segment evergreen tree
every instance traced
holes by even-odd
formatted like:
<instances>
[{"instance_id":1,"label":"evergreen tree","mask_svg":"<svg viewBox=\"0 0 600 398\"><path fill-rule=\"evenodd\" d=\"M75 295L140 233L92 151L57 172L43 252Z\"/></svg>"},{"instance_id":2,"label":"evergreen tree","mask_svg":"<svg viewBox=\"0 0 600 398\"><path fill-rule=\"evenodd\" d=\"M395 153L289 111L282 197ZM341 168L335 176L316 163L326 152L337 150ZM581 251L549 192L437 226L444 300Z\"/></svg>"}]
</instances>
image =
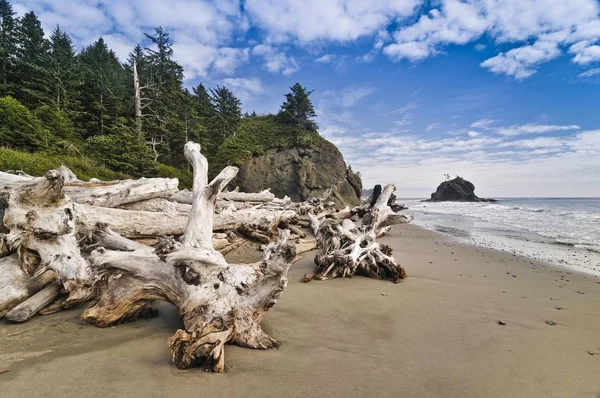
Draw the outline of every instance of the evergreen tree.
<instances>
[{"instance_id":1,"label":"evergreen tree","mask_svg":"<svg viewBox=\"0 0 600 398\"><path fill-rule=\"evenodd\" d=\"M214 123L210 123L217 133L215 140L220 143L235 134L237 127L242 117L241 106L241 101L227 88L223 86L217 86L216 88L210 90L211 96L211 102L215 113L213 119Z\"/></svg>"},{"instance_id":2,"label":"evergreen tree","mask_svg":"<svg viewBox=\"0 0 600 398\"><path fill-rule=\"evenodd\" d=\"M39 120L24 106L11 96L6 97L0 97L0 146L4 146L29 151L33 151L41 149L47 146L49 141L48 132L41 124Z\"/></svg>"},{"instance_id":3,"label":"evergreen tree","mask_svg":"<svg viewBox=\"0 0 600 398\"><path fill-rule=\"evenodd\" d=\"M313 90L309 91L299 83L296 83L290 87L291 92L286 94L285 95L286 99L282 105L277 118L283 123L293 125L298 127L302 130L307 130L316 131L318 128L317 124L311 119L317 116L309 96L312 94Z\"/></svg>"},{"instance_id":4,"label":"evergreen tree","mask_svg":"<svg viewBox=\"0 0 600 398\"><path fill-rule=\"evenodd\" d=\"M13 94L13 90L12 79L14 78L16 49L16 20L14 17L15 13L12 8L11 4L6 0L0 0L0 97Z\"/></svg>"},{"instance_id":5,"label":"evergreen tree","mask_svg":"<svg viewBox=\"0 0 600 398\"><path fill-rule=\"evenodd\" d=\"M37 89L39 89L37 93L39 100L42 104L51 105L67 114L70 119L75 120L79 111L79 105L80 91L82 80L80 64L71 40L68 35L57 26L50 37L50 51L42 55L37 63L32 65L34 74L32 78Z\"/></svg>"},{"instance_id":6,"label":"evergreen tree","mask_svg":"<svg viewBox=\"0 0 600 398\"><path fill-rule=\"evenodd\" d=\"M146 134L148 143L152 148L157 159L161 155L168 159L173 145L169 142L181 142L185 134L185 127L182 118L185 106L180 103L183 90L183 69L173 58L172 43L167 32L158 26L153 35L145 34L152 43L154 47L145 49L144 69L147 83L143 97L148 98L144 106L144 118L143 129ZM180 159L178 147L175 157Z\"/></svg>"},{"instance_id":7,"label":"evergreen tree","mask_svg":"<svg viewBox=\"0 0 600 398\"><path fill-rule=\"evenodd\" d=\"M211 97L202 83L200 83L195 87L193 88L194 98L197 110L200 117L207 118L214 116L214 109L211 102Z\"/></svg>"},{"instance_id":8,"label":"evergreen tree","mask_svg":"<svg viewBox=\"0 0 600 398\"><path fill-rule=\"evenodd\" d=\"M83 135L105 134L106 125L114 124L125 111L127 106L126 101L128 91L126 87L128 75L118 60L114 52L108 48L104 40L101 38L82 51L79 57L82 65L82 71L83 81L81 102L83 111L81 123L86 133Z\"/></svg>"},{"instance_id":9,"label":"evergreen tree","mask_svg":"<svg viewBox=\"0 0 600 398\"><path fill-rule=\"evenodd\" d=\"M43 97L40 93L46 90L42 87L40 87L36 72L43 68L43 61L47 56L49 51L50 45L49 41L44 37L44 33L40 22L35 13L32 11L25 14L19 21L16 34L17 44L16 62L17 68L16 79L17 83L16 95L23 104L31 108L35 108L41 104Z\"/></svg>"},{"instance_id":10,"label":"evergreen tree","mask_svg":"<svg viewBox=\"0 0 600 398\"><path fill-rule=\"evenodd\" d=\"M57 26L50 37L50 55L48 59L49 63L45 67L49 67L52 80L51 92L53 101L58 109L69 110L73 110L77 107L76 100L79 96L79 91L82 81L81 71L74 47L69 36Z\"/></svg>"}]
</instances>

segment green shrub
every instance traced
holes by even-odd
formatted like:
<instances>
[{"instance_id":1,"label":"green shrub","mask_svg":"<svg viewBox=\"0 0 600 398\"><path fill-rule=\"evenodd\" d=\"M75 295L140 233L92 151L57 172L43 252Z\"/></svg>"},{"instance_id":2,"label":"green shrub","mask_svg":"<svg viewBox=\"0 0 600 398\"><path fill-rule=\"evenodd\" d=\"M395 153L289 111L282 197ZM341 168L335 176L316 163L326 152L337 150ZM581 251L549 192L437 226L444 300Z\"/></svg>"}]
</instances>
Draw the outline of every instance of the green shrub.
<instances>
[{"instance_id":1,"label":"green shrub","mask_svg":"<svg viewBox=\"0 0 600 398\"><path fill-rule=\"evenodd\" d=\"M155 171L155 164L152 158L152 153L150 149L145 143L142 137L138 136L136 132L124 123L119 123L110 129L110 134L96 135L89 138L85 141L84 148L84 153L101 164L113 170L117 170L136 177L147 176L152 175Z\"/></svg>"},{"instance_id":2,"label":"green shrub","mask_svg":"<svg viewBox=\"0 0 600 398\"><path fill-rule=\"evenodd\" d=\"M154 176L164 178L179 178L179 189L191 189L193 184L193 174L191 171L179 169L171 166L166 165L158 162L155 166L155 172Z\"/></svg>"},{"instance_id":3,"label":"green shrub","mask_svg":"<svg viewBox=\"0 0 600 398\"><path fill-rule=\"evenodd\" d=\"M240 123L236 135L223 143L214 156L209 157L212 176L228 165L239 166L246 160L254 156L259 156L269 149L297 146L316 147L326 141L316 131L308 130L301 130L297 127L281 123L272 115L245 119Z\"/></svg>"},{"instance_id":4,"label":"green shrub","mask_svg":"<svg viewBox=\"0 0 600 398\"><path fill-rule=\"evenodd\" d=\"M58 140L67 140L73 142L77 141L77 136L73 124L65 112L51 105L42 105L33 112L41 123L51 134L54 137Z\"/></svg>"},{"instance_id":5,"label":"green shrub","mask_svg":"<svg viewBox=\"0 0 600 398\"><path fill-rule=\"evenodd\" d=\"M126 174L110 170L100 165L88 158L77 156L65 156L51 155L43 152L33 153L21 152L16 150L0 147L0 170L4 171L15 170L21 170L29 175L38 176L44 175L46 171L57 168L64 165L73 171L80 180L88 180L91 178L97 178L103 180L114 180L131 178Z\"/></svg>"},{"instance_id":6,"label":"green shrub","mask_svg":"<svg viewBox=\"0 0 600 398\"><path fill-rule=\"evenodd\" d=\"M0 146L5 146L24 150L33 151L47 147L51 141L50 132L43 128L39 120L24 106L19 101L9 96L7 97L0 97Z\"/></svg>"}]
</instances>

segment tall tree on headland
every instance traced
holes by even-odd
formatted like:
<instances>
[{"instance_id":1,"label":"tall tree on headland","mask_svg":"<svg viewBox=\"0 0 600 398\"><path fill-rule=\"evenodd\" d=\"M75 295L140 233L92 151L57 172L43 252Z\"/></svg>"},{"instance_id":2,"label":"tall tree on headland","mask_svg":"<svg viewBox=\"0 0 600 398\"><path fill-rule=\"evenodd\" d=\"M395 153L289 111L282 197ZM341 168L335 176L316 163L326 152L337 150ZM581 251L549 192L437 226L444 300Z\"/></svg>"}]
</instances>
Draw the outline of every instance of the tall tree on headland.
<instances>
[{"instance_id":1,"label":"tall tree on headland","mask_svg":"<svg viewBox=\"0 0 600 398\"><path fill-rule=\"evenodd\" d=\"M318 128L317 124L311 119L317 116L309 96L312 94L313 90L309 91L299 83L295 83L290 89L291 91L285 95L286 99L282 105L278 114L278 119L283 123L293 125L298 127L302 130L309 130L316 131Z\"/></svg>"}]
</instances>

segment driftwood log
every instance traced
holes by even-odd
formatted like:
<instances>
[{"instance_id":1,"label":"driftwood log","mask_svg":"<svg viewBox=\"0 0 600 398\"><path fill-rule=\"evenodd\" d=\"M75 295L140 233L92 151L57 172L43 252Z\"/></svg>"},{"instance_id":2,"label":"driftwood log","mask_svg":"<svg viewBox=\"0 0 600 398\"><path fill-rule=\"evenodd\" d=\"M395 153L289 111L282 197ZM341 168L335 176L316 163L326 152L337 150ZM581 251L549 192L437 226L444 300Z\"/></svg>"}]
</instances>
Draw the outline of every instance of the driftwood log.
<instances>
[{"instance_id":1,"label":"driftwood log","mask_svg":"<svg viewBox=\"0 0 600 398\"><path fill-rule=\"evenodd\" d=\"M393 212L388 205L388 201L395 188L394 184L389 184L383 190L364 217L361 226L346 218L340 222L335 218L328 218L321 220L322 216L309 213L312 229L316 237L319 247L319 251L315 258L316 269L314 274L306 275L303 280L317 279L321 280L339 277L350 277L356 274L381 279L390 280L396 283L405 278L406 272L396 261L392 255L391 247L378 243L375 239L388 231L391 225L410 222L411 217Z\"/></svg>"},{"instance_id":2,"label":"driftwood log","mask_svg":"<svg viewBox=\"0 0 600 398\"><path fill-rule=\"evenodd\" d=\"M229 342L245 347L263 349L277 347L279 343L262 330L260 323L268 311L275 303L286 284L288 269L295 256L295 248L288 240L290 231L280 230L277 242L269 244L259 265L243 264L228 264L222 255L214 249L212 242L214 207L218 195L237 173L237 167L227 167L211 182L207 183L208 165L197 144L188 143L185 148L185 155L194 168L194 199L182 240L165 239L155 249L142 248L131 251L118 251L99 248L93 251L89 259L96 282L94 286L99 293L98 300L94 306L86 310L82 316L85 321L103 327L155 313L150 307L152 300L161 299L176 305L185 326L168 339L173 361L181 370L199 364L214 372L224 372L224 345Z\"/></svg>"}]
</instances>

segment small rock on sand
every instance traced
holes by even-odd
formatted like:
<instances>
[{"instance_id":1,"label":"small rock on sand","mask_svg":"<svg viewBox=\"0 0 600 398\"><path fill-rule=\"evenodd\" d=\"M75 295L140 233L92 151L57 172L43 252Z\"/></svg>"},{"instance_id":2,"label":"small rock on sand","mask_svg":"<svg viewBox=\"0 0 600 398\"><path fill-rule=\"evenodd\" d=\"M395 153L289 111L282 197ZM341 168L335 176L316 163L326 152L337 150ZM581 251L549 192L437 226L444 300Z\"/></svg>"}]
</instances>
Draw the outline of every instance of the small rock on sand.
<instances>
[{"instance_id":1,"label":"small rock on sand","mask_svg":"<svg viewBox=\"0 0 600 398\"><path fill-rule=\"evenodd\" d=\"M502 320L500 320L496 323L498 323L498 325L502 325L502 326L506 325L506 322Z\"/></svg>"},{"instance_id":2,"label":"small rock on sand","mask_svg":"<svg viewBox=\"0 0 600 398\"><path fill-rule=\"evenodd\" d=\"M557 325L555 324L557 323L551 320L546 320L545 323L551 326Z\"/></svg>"}]
</instances>

